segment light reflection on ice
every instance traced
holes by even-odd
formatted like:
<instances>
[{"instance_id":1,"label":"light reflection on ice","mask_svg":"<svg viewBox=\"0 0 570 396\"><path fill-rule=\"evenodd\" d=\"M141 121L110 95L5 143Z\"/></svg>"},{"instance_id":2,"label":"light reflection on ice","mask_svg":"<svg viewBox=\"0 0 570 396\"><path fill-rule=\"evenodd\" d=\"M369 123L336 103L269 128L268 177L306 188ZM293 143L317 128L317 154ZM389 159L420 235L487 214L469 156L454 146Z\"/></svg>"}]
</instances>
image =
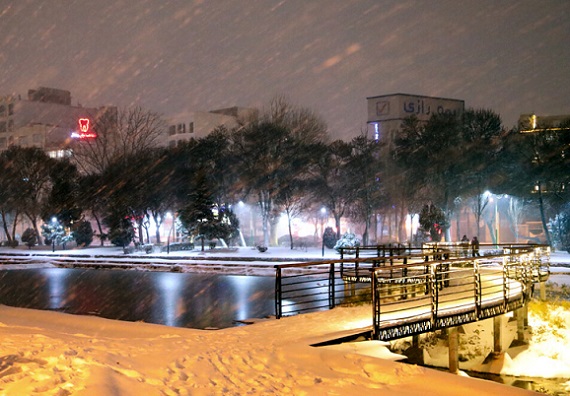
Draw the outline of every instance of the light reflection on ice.
<instances>
[{"instance_id":1,"label":"light reflection on ice","mask_svg":"<svg viewBox=\"0 0 570 396\"><path fill-rule=\"evenodd\" d=\"M45 270L48 281L49 287L49 309L57 310L61 308L63 304L66 291L65 279L68 275L68 273L58 268L50 268Z\"/></svg>"},{"instance_id":2,"label":"light reflection on ice","mask_svg":"<svg viewBox=\"0 0 570 396\"><path fill-rule=\"evenodd\" d=\"M246 276L230 276L229 279L230 282L234 288L234 301L233 303L236 308L236 319L241 320L248 319L248 308L250 305L248 302L248 297L251 293L251 289L252 279Z\"/></svg>"},{"instance_id":3,"label":"light reflection on ice","mask_svg":"<svg viewBox=\"0 0 570 396\"><path fill-rule=\"evenodd\" d=\"M158 282L158 291L161 299L163 299L163 304L154 304L152 305L160 310L154 314L165 317L163 323L169 326L175 326L178 315L178 307L181 296L181 292L183 280L180 274L172 273L159 273Z\"/></svg>"}]
</instances>

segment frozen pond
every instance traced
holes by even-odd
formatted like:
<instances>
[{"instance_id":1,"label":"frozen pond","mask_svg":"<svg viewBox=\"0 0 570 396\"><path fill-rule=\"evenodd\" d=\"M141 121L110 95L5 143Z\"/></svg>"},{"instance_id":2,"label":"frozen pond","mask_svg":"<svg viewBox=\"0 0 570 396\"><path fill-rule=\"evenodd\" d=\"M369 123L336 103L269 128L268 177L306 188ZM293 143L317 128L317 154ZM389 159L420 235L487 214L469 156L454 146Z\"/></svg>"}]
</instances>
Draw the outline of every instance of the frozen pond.
<instances>
[{"instance_id":1,"label":"frozen pond","mask_svg":"<svg viewBox=\"0 0 570 396\"><path fill-rule=\"evenodd\" d=\"M550 283L555 283L559 285L565 285L570 286L570 272L554 273L554 272L550 274L548 281Z\"/></svg>"},{"instance_id":2,"label":"frozen pond","mask_svg":"<svg viewBox=\"0 0 570 396\"><path fill-rule=\"evenodd\" d=\"M235 326L237 321L253 318L261 318L275 314L274 297L274 277L269 277L153 272L47 268L0 271L0 303L11 306L58 311L75 314L94 315L111 319L130 321L141 321L171 326L203 329L210 328L223 328Z\"/></svg>"}]
</instances>

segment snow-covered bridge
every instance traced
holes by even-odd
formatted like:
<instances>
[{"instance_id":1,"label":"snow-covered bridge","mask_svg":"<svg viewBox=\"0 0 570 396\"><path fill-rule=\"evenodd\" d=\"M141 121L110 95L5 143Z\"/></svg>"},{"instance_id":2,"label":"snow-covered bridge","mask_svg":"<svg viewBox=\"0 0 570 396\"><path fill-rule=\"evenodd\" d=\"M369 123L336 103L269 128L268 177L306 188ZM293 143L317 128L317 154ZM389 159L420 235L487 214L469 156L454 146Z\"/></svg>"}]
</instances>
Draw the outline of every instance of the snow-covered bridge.
<instances>
[{"instance_id":1,"label":"snow-covered bridge","mask_svg":"<svg viewBox=\"0 0 570 396\"><path fill-rule=\"evenodd\" d=\"M535 283L544 284L549 275L549 247L541 245L518 245L510 244L480 246L483 256L467 257L470 251L460 244L437 244L414 251L410 250L380 250L376 247L353 250L353 257L319 262L276 265L276 317L322 309L329 309L341 304L371 303L371 331L374 339L389 340L455 326L500 315L525 308L526 302L530 299Z\"/></svg>"}]
</instances>

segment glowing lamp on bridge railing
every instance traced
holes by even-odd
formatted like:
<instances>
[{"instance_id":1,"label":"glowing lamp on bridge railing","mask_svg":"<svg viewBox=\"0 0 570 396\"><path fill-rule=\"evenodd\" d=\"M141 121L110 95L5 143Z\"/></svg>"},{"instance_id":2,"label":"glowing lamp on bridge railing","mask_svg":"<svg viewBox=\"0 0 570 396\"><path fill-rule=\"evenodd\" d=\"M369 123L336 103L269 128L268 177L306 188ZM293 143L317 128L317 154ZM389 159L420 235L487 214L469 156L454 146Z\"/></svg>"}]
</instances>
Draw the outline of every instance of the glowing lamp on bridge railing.
<instances>
[{"instance_id":1,"label":"glowing lamp on bridge railing","mask_svg":"<svg viewBox=\"0 0 570 396\"><path fill-rule=\"evenodd\" d=\"M87 118L78 118L78 131L71 132L71 138L81 140L88 140L96 138L97 134L90 129L90 120Z\"/></svg>"}]
</instances>

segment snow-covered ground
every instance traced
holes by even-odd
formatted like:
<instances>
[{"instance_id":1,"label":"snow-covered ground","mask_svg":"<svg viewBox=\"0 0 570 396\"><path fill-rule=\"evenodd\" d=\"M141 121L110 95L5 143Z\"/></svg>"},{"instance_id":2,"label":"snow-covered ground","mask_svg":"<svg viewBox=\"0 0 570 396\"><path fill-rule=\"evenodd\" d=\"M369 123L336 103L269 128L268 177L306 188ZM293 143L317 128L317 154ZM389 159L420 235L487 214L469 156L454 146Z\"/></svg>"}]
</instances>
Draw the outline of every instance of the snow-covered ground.
<instances>
[{"instance_id":1,"label":"snow-covered ground","mask_svg":"<svg viewBox=\"0 0 570 396\"><path fill-rule=\"evenodd\" d=\"M371 325L371 312L368 306L343 308L273 320L258 321L252 325L213 331L176 328L139 322L135 323L0 306L0 395L219 395L271 394L322 395L376 394L381 395L517 395L531 393L520 389L398 362L399 356L390 352L382 342L367 341L315 348L312 344L334 339ZM539 336L531 338L529 347L497 362L500 373L532 376L556 370L557 375L570 379L570 360L565 357L570 349L570 315L561 310L554 338L540 318L530 315L530 325ZM321 251L294 251L274 248L263 254L249 248L247 256L255 258L278 257L321 258ZM122 250L96 249L67 252L96 255L104 252L122 254ZM244 252L225 252L224 255L240 254L244 257ZM213 255L218 253L206 252L198 255ZM330 257L339 257L329 250ZM15 253L12 249L1 251Z\"/></svg>"}]
</instances>

